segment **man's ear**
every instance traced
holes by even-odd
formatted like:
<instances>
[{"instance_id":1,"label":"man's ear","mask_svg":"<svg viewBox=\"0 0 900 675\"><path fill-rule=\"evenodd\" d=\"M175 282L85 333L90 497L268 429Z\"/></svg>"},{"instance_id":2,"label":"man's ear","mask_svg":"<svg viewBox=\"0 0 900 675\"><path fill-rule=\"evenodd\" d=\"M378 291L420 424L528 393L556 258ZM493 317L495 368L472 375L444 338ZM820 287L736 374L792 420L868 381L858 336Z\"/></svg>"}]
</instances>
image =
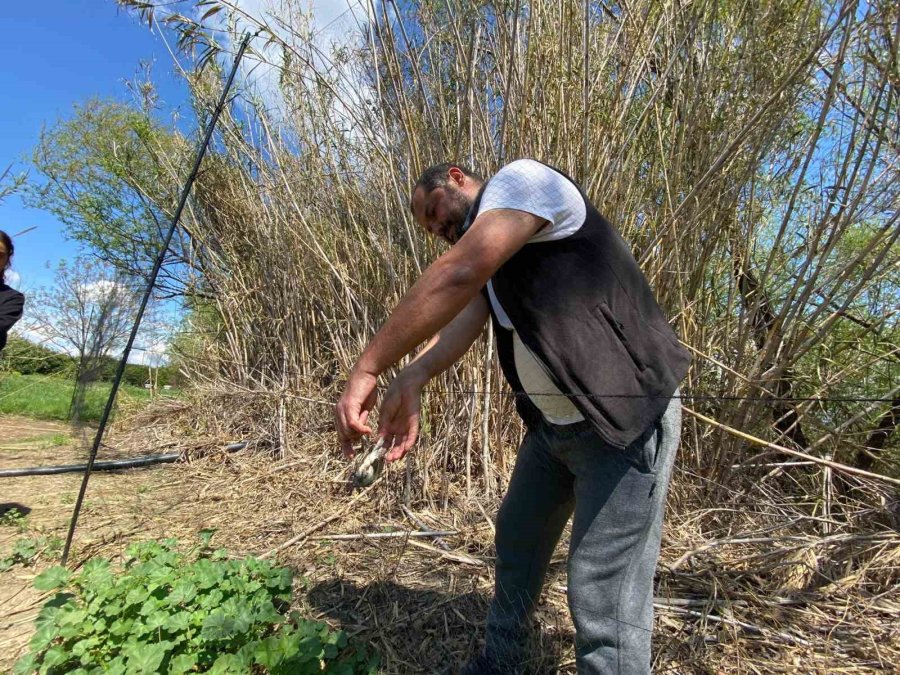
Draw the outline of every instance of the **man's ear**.
<instances>
[{"instance_id":1,"label":"man's ear","mask_svg":"<svg viewBox=\"0 0 900 675\"><path fill-rule=\"evenodd\" d=\"M449 177L451 182L455 183L458 187L462 186L465 180L465 174L457 167L451 166L448 172Z\"/></svg>"}]
</instances>

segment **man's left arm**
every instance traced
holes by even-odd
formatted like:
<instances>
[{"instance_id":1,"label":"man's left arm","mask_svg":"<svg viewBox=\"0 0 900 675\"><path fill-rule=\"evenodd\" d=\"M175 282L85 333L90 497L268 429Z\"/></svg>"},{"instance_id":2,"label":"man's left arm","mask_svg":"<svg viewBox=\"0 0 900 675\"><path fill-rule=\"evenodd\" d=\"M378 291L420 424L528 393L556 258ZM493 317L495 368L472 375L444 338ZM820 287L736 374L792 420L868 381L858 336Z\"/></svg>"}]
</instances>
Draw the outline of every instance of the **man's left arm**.
<instances>
[{"instance_id":1,"label":"man's left arm","mask_svg":"<svg viewBox=\"0 0 900 675\"><path fill-rule=\"evenodd\" d=\"M375 402L374 393L377 377L420 344L434 335L455 317L483 287L498 268L524 245L544 224L544 220L532 214L512 209L495 209L478 216L468 231L456 244L433 263L407 293L369 344L352 370L343 395L336 408L338 432L342 439L356 439L372 430L366 424L366 419Z\"/></svg>"}]
</instances>

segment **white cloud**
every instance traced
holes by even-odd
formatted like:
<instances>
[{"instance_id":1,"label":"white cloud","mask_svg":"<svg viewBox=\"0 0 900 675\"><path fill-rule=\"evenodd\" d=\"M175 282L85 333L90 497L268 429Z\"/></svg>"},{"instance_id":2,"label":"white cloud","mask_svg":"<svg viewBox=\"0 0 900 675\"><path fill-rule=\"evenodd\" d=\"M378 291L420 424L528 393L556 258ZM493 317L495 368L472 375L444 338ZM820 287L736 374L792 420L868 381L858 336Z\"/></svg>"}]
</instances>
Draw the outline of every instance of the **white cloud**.
<instances>
[{"instance_id":1,"label":"white cloud","mask_svg":"<svg viewBox=\"0 0 900 675\"><path fill-rule=\"evenodd\" d=\"M86 302L102 302L111 296L115 295L117 291L127 292L127 288L124 284L108 279L103 279L92 282L81 284L81 292Z\"/></svg>"},{"instance_id":2,"label":"white cloud","mask_svg":"<svg viewBox=\"0 0 900 675\"><path fill-rule=\"evenodd\" d=\"M5 283L13 287L18 287L21 282L21 276L14 270L7 270L4 275Z\"/></svg>"},{"instance_id":3,"label":"white cloud","mask_svg":"<svg viewBox=\"0 0 900 675\"><path fill-rule=\"evenodd\" d=\"M133 347L129 359L129 363L134 364L155 367L164 366L168 361L168 355L167 353L169 346L168 342L158 342L153 344L143 345L138 344Z\"/></svg>"}]
</instances>

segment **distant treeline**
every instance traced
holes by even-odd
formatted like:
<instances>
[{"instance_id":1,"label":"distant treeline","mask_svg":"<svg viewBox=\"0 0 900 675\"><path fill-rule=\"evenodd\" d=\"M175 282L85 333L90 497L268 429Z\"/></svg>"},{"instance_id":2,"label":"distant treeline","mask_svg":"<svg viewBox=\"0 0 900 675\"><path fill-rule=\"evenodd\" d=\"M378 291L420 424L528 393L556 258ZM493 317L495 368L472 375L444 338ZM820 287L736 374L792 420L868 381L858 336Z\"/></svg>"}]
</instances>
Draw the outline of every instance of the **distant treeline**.
<instances>
[{"instance_id":1,"label":"distant treeline","mask_svg":"<svg viewBox=\"0 0 900 675\"><path fill-rule=\"evenodd\" d=\"M10 336L8 344L0 355L0 372L5 371L17 372L24 375L32 374L49 375L74 378L78 363L76 358L63 353L56 352L18 337ZM135 364L127 364L124 374L124 382L141 388L149 379L148 367ZM170 366L164 366L154 370L154 379L158 386L170 385L179 386L179 375L176 369ZM118 364L117 358L104 357L97 376L97 381L112 381Z\"/></svg>"}]
</instances>

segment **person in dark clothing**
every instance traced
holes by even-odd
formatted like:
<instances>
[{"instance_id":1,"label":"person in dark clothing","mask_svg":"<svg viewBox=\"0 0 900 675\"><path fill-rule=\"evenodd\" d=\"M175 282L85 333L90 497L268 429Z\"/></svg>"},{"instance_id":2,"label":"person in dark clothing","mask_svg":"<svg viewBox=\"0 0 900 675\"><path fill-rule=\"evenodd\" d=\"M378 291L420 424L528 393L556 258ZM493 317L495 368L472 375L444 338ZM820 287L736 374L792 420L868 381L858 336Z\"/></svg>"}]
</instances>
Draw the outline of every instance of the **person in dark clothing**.
<instances>
[{"instance_id":1,"label":"person in dark clothing","mask_svg":"<svg viewBox=\"0 0 900 675\"><path fill-rule=\"evenodd\" d=\"M18 291L5 284L5 273L9 269L14 252L14 247L11 237L5 232L0 229L0 351L5 347L9 330L22 316L25 299L24 295Z\"/></svg>"},{"instance_id":2,"label":"person in dark clothing","mask_svg":"<svg viewBox=\"0 0 900 675\"><path fill-rule=\"evenodd\" d=\"M335 411L338 436L345 454L352 457L354 441L373 431L366 421L376 402L376 378L429 337L428 345L392 381L381 404L378 434L390 448L386 460L397 460L412 448L417 436L423 385L463 356L490 318L495 328L499 361L527 430L497 520L495 589L487 620L485 648L462 668L466 675L527 673L527 633L553 551L569 519L573 516L568 564L568 601L576 631L576 661L579 674L649 674L654 572L659 553L666 493L680 437L681 409L678 389L691 360L669 325L627 244L573 181L558 170L534 160L524 159L507 164L487 182L460 165L444 164L429 168L417 182L410 202L415 219L428 231L453 245L421 275L358 359Z\"/></svg>"}]
</instances>

